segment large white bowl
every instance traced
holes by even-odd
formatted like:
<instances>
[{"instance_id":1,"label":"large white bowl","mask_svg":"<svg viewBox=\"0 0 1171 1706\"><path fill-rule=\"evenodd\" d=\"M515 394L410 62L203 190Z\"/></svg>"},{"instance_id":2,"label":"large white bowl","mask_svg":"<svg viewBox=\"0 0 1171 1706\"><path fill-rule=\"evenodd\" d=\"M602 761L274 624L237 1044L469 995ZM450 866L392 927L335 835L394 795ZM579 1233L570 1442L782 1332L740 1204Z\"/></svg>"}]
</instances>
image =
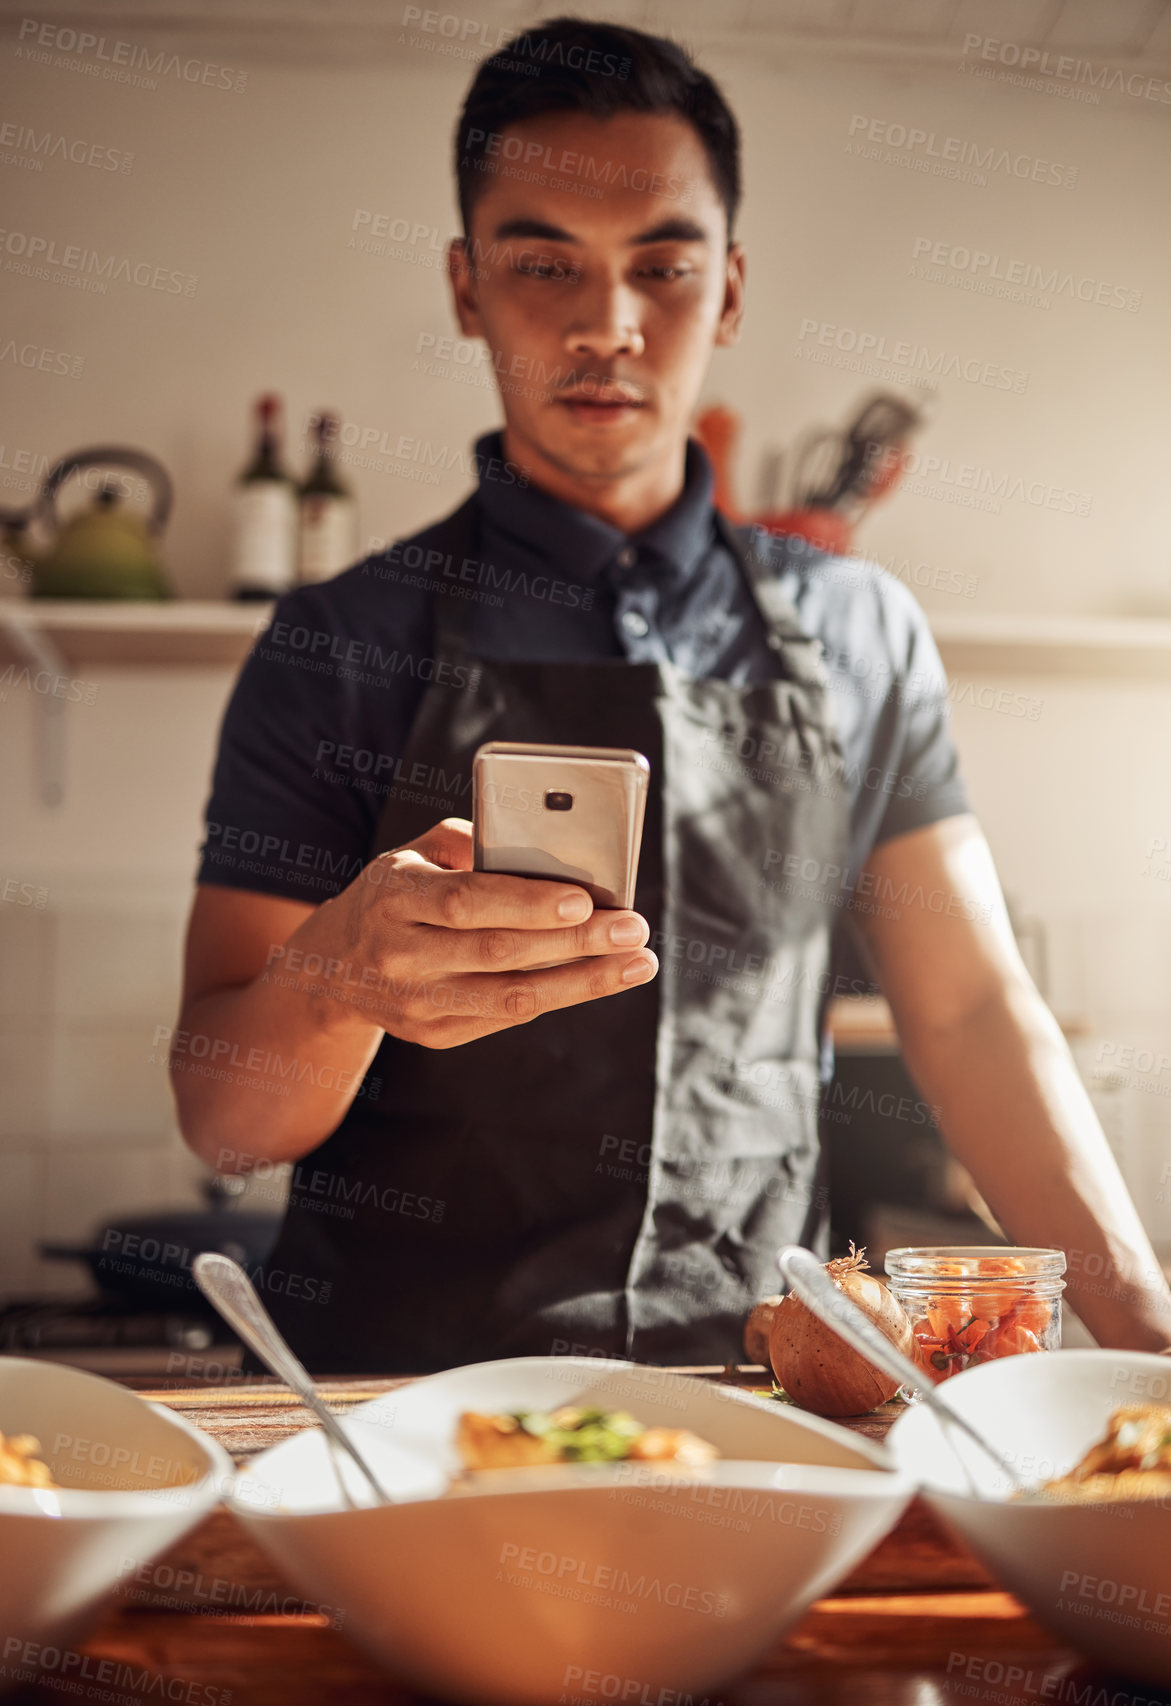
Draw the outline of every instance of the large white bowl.
<instances>
[{"instance_id":1,"label":"large white bowl","mask_svg":"<svg viewBox=\"0 0 1171 1706\"><path fill-rule=\"evenodd\" d=\"M447 1371L359 1408L348 1423L398 1503L355 1511L340 1510L337 1483L319 1430L309 1430L256 1458L237 1482L234 1509L303 1596L343 1610L343 1630L405 1683L448 1699L519 1706L582 1696L652 1700L701 1694L747 1667L820 1595L830 1590L896 1521L912 1492L911 1480L891 1473L884 1450L834 1425L727 1388L628 1363L558 1357L513 1359ZM688 1426L722 1450L723 1460L689 1477L631 1464L567 1466L484 1476L472 1492L442 1496L458 1462L452 1443L459 1411L553 1407L566 1401L628 1409L648 1425Z\"/></svg>"},{"instance_id":2,"label":"large white bowl","mask_svg":"<svg viewBox=\"0 0 1171 1706\"><path fill-rule=\"evenodd\" d=\"M1009 1502L1007 1481L957 1429L948 1430L923 1406L911 1406L892 1429L887 1442L896 1463L920 1480L929 1503L994 1573L1043 1622L1081 1652L1144 1681L1171 1685L1171 1507L1138 1501L1112 1507L1041 1501ZM945 1383L943 1396L986 1435L1025 1478L1035 1483L1067 1472L1104 1433L1110 1413L1125 1404L1171 1401L1171 1358L1097 1349L1011 1357L968 1370Z\"/></svg>"},{"instance_id":3,"label":"large white bowl","mask_svg":"<svg viewBox=\"0 0 1171 1706\"><path fill-rule=\"evenodd\" d=\"M66 1366L0 1355L0 1432L36 1435L59 1490L41 1491L0 1484L0 1654L9 1686L20 1671L58 1664L62 1646L77 1641L120 1579L147 1564L183 1536L218 1502L233 1478L232 1460L218 1445L180 1417L114 1383Z\"/></svg>"}]
</instances>

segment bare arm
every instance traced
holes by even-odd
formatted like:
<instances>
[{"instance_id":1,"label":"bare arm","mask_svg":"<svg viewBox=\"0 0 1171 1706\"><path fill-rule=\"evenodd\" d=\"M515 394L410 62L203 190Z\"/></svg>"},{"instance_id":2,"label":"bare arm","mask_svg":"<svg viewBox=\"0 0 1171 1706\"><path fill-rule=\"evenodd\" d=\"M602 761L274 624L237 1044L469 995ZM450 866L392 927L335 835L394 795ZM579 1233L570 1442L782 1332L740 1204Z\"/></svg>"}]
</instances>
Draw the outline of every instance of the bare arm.
<instances>
[{"instance_id":1,"label":"bare arm","mask_svg":"<svg viewBox=\"0 0 1171 1706\"><path fill-rule=\"evenodd\" d=\"M857 901L856 920L881 986L890 1003L907 1063L926 1099L939 1108L941 1130L1014 1240L1066 1250L1069 1299L1103 1346L1160 1351L1171 1345L1171 1295L1058 1026L1038 994L1017 952L988 846L973 816L958 816L883 843L873 852Z\"/></svg>"},{"instance_id":2,"label":"bare arm","mask_svg":"<svg viewBox=\"0 0 1171 1706\"><path fill-rule=\"evenodd\" d=\"M220 1172L246 1172L259 1160L294 1161L325 1140L348 1110L385 1033L429 1047L447 1048L535 1018L540 1013L620 992L655 975L658 960L644 947L649 927L636 913L593 910L588 894L574 885L472 872L471 825L452 818L408 846L375 860L337 897L318 907L238 890L198 888L189 923L183 1008L172 1042L171 1072L181 1128L190 1147Z\"/></svg>"}]
</instances>

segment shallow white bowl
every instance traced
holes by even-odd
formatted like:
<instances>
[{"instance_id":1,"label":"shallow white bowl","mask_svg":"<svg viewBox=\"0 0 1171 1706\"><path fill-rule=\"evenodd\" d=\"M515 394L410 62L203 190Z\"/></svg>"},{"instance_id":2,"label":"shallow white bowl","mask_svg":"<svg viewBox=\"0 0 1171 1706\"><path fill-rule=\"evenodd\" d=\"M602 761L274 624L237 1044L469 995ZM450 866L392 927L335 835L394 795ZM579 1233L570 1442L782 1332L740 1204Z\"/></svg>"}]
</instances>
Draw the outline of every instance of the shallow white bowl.
<instances>
[{"instance_id":1,"label":"shallow white bowl","mask_svg":"<svg viewBox=\"0 0 1171 1706\"><path fill-rule=\"evenodd\" d=\"M60 1648L79 1639L119 1580L153 1560L190 1530L219 1500L234 1476L231 1459L216 1443L180 1417L110 1381L67 1367L39 1360L0 1356L0 1432L35 1435L60 1490L40 1491L0 1484L0 1655L6 1668L0 1688L43 1662L57 1669Z\"/></svg>"},{"instance_id":2,"label":"shallow white bowl","mask_svg":"<svg viewBox=\"0 0 1171 1706\"><path fill-rule=\"evenodd\" d=\"M942 1427L926 1407L912 1405L891 1430L887 1443L896 1463L921 1481L927 1500L993 1572L1042 1621L1082 1653L1145 1681L1171 1685L1171 1508L1138 1501L1116 1506L1007 1502L1007 1481L958 1430L950 1430L957 1449L951 1450ZM942 1395L986 1434L1025 1478L1036 1483L1067 1472L1104 1433L1109 1414L1126 1403L1171 1402L1171 1358L1101 1350L1072 1350L1011 1357L968 1370L945 1383Z\"/></svg>"},{"instance_id":3,"label":"shallow white bowl","mask_svg":"<svg viewBox=\"0 0 1171 1706\"><path fill-rule=\"evenodd\" d=\"M448 1699L516 1706L583 1697L655 1699L661 1689L699 1695L748 1667L816 1598L831 1589L896 1521L912 1492L911 1480L891 1473L884 1450L834 1425L750 1395L628 1363L559 1357L512 1359L443 1372L359 1408L348 1423L398 1503L374 1509L341 1511L333 1470L319 1430L308 1430L257 1458L237 1480L234 1509L304 1598L341 1609L343 1630L405 1683ZM696 1474L672 1475L647 1464L581 1465L482 1476L470 1492L441 1497L458 1463L452 1443L459 1411L553 1407L566 1401L628 1409L648 1425L688 1426L722 1450L723 1460Z\"/></svg>"}]
</instances>

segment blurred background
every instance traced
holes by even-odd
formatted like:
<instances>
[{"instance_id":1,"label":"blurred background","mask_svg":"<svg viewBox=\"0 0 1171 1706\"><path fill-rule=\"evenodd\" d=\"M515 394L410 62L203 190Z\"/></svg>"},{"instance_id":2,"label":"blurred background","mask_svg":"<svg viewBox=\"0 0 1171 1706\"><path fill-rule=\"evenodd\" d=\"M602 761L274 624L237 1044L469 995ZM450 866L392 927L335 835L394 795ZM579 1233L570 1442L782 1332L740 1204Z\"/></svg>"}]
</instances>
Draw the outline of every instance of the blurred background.
<instances>
[{"instance_id":1,"label":"blurred background","mask_svg":"<svg viewBox=\"0 0 1171 1706\"><path fill-rule=\"evenodd\" d=\"M240 1215L250 1205L205 1205L206 1174L178 1141L166 1076L167 1034L177 1010L181 945L219 716L264 607L229 598L233 486L254 453L253 406L262 393L283 400L283 465L298 480L312 465L315 418L332 411L334 457L362 554L449 511L469 488L471 441L500 420L490 367L458 337L443 278L443 250L458 228L450 156L455 117L476 61L554 7L462 0L450 14L386 0L148 0L30 7L0 3L0 272L0 509L32 506L48 471L67 453L120 444L156 457L174 481L174 506L157 548L174 603L82 607L30 598L26 561L10 538L0 576L0 1345L206 1344L158 1286L111 1325L87 1305L84 1252L104 1228L162 1211ZM836 512L855 547L910 586L928 613L952 679L954 734L1032 969L1064 1026L1159 1253L1171 1256L1171 552L1166 515L1167 374L1171 366L1171 6L1159 0L1016 0L617 0L583 12L680 37L722 83L744 131L749 310L743 342L713 360L704 426L739 514L778 514L823 494L851 449L844 432L877 391L905 406L896 480L888 491L847 492ZM856 1113L834 1137L840 1228L880 1249L975 1226L969 1190L923 1129L880 1117L879 1096L901 1073L881 1004L870 1000L839 1017L840 1046ZM63 512L95 501L84 472L61 490ZM145 476L126 470L119 491L125 509L142 507ZM272 1182L251 1189L262 1213L280 1205Z\"/></svg>"}]
</instances>

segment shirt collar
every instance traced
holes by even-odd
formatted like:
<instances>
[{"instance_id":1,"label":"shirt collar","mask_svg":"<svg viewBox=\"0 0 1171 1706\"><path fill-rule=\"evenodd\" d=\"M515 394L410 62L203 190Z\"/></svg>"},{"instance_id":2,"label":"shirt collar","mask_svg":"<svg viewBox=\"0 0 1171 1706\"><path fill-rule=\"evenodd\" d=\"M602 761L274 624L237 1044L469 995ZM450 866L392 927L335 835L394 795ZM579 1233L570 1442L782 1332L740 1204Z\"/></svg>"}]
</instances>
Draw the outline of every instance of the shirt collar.
<instances>
[{"instance_id":1,"label":"shirt collar","mask_svg":"<svg viewBox=\"0 0 1171 1706\"><path fill-rule=\"evenodd\" d=\"M617 553L628 541L648 550L659 564L685 578L696 568L710 544L713 521L713 468L697 440L687 440L684 488L669 510L644 532L629 536L606 522L556 498L532 484L520 485L512 476L516 469L505 461L500 431L482 436L474 445L481 507L492 530L556 564L562 574L570 572L583 579L596 578L612 565Z\"/></svg>"}]
</instances>

